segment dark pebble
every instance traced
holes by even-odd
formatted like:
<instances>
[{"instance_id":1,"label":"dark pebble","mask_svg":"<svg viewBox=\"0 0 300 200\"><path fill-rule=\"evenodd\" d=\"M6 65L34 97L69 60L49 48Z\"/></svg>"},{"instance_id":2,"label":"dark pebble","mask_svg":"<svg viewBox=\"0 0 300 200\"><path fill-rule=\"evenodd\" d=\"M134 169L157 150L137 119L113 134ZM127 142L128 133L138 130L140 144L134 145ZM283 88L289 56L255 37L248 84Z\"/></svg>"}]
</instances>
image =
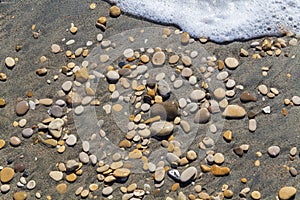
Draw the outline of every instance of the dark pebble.
<instances>
[{"instance_id":1,"label":"dark pebble","mask_svg":"<svg viewBox=\"0 0 300 200\"><path fill-rule=\"evenodd\" d=\"M240 157L242 157L244 152L243 153L243 149L239 147L235 147L233 150L234 153Z\"/></svg>"},{"instance_id":2,"label":"dark pebble","mask_svg":"<svg viewBox=\"0 0 300 200\"><path fill-rule=\"evenodd\" d=\"M24 164L22 163L16 163L14 166L14 171L17 172L24 172L25 168Z\"/></svg>"},{"instance_id":3,"label":"dark pebble","mask_svg":"<svg viewBox=\"0 0 300 200\"><path fill-rule=\"evenodd\" d=\"M53 117L60 118L63 116L63 109L59 106L55 105L51 107L50 112L50 113Z\"/></svg>"}]
</instances>

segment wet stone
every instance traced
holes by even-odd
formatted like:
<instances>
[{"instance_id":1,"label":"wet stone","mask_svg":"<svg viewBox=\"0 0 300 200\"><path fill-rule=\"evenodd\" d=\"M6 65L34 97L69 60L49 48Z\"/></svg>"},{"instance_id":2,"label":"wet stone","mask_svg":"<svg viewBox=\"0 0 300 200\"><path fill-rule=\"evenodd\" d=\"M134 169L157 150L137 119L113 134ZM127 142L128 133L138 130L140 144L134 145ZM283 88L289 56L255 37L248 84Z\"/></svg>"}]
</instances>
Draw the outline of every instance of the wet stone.
<instances>
[{"instance_id":1,"label":"wet stone","mask_svg":"<svg viewBox=\"0 0 300 200\"><path fill-rule=\"evenodd\" d=\"M268 91L268 89L266 85L262 84L258 86L258 88L259 92L263 95L267 95Z\"/></svg>"},{"instance_id":2,"label":"wet stone","mask_svg":"<svg viewBox=\"0 0 300 200\"><path fill-rule=\"evenodd\" d=\"M194 121L196 123L204 124L207 123L209 121L211 116L207 108L202 108L195 114Z\"/></svg>"},{"instance_id":3,"label":"wet stone","mask_svg":"<svg viewBox=\"0 0 300 200\"><path fill-rule=\"evenodd\" d=\"M167 82L163 80L160 80L158 83L158 91L160 95L164 98L169 98L170 94L171 94L171 90Z\"/></svg>"}]
</instances>

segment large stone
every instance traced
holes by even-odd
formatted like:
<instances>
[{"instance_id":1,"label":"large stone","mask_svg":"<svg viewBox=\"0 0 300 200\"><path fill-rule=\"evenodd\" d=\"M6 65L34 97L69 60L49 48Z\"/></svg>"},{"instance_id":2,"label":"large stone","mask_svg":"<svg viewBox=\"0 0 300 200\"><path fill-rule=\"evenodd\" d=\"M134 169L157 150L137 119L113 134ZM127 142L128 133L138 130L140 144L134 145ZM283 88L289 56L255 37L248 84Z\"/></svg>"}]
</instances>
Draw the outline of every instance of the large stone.
<instances>
[{"instance_id":1,"label":"large stone","mask_svg":"<svg viewBox=\"0 0 300 200\"><path fill-rule=\"evenodd\" d=\"M287 200L291 199L295 196L297 191L296 188L295 188L291 186L286 186L282 187L279 191L278 196L280 200Z\"/></svg>"},{"instance_id":2,"label":"large stone","mask_svg":"<svg viewBox=\"0 0 300 200\"><path fill-rule=\"evenodd\" d=\"M165 121L158 121L160 122L155 122L151 125L150 130L152 134L152 135L162 137L167 136L171 134L174 128L174 125L172 123Z\"/></svg>"},{"instance_id":3,"label":"large stone","mask_svg":"<svg viewBox=\"0 0 300 200\"><path fill-rule=\"evenodd\" d=\"M180 181L182 182L186 182L191 180L195 178L196 178L197 174L197 169L194 167L190 167L186 169L182 172L182 173L180 177Z\"/></svg>"},{"instance_id":4,"label":"large stone","mask_svg":"<svg viewBox=\"0 0 300 200\"><path fill-rule=\"evenodd\" d=\"M165 62L166 57L164 53L165 52L159 51L157 53L156 51L153 55L152 60L153 65L160 66L162 66Z\"/></svg>"},{"instance_id":5,"label":"large stone","mask_svg":"<svg viewBox=\"0 0 300 200\"><path fill-rule=\"evenodd\" d=\"M23 101L18 102L16 106L15 110L18 116L19 114L20 116L26 114L29 109L29 105L27 101L23 100Z\"/></svg>"},{"instance_id":6,"label":"large stone","mask_svg":"<svg viewBox=\"0 0 300 200\"><path fill-rule=\"evenodd\" d=\"M7 183L12 180L15 174L13 169L9 167L4 167L0 172L0 181L3 183Z\"/></svg>"},{"instance_id":7,"label":"large stone","mask_svg":"<svg viewBox=\"0 0 300 200\"><path fill-rule=\"evenodd\" d=\"M243 118L246 114L246 112L244 108L238 105L228 105L225 109L223 113L223 116L227 118Z\"/></svg>"},{"instance_id":8,"label":"large stone","mask_svg":"<svg viewBox=\"0 0 300 200\"><path fill-rule=\"evenodd\" d=\"M157 103L153 105L150 109L150 115L151 117L160 116L162 120L172 121L173 120L178 116L178 103L176 102L163 102L161 103Z\"/></svg>"},{"instance_id":9,"label":"large stone","mask_svg":"<svg viewBox=\"0 0 300 200\"><path fill-rule=\"evenodd\" d=\"M230 169L227 167L221 167L215 164L213 166L212 164L211 173L215 176L225 176L229 174L230 173Z\"/></svg>"},{"instance_id":10,"label":"large stone","mask_svg":"<svg viewBox=\"0 0 300 200\"><path fill-rule=\"evenodd\" d=\"M84 67L80 69L75 72L75 76L76 80L82 83L86 82L87 81L89 77L88 70L86 67Z\"/></svg>"}]
</instances>

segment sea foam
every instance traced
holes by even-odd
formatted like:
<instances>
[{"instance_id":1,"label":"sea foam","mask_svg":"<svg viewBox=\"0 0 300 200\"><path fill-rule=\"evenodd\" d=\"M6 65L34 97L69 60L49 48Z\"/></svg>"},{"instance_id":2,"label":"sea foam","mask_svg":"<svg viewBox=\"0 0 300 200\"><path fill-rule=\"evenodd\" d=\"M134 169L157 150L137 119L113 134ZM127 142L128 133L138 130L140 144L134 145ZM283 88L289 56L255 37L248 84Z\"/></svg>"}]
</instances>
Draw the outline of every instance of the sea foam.
<instances>
[{"instance_id":1,"label":"sea foam","mask_svg":"<svg viewBox=\"0 0 300 200\"><path fill-rule=\"evenodd\" d=\"M278 36L282 34L286 31L291 31L296 33L300 33L300 0L190 0L186 1L182 0L110 0L117 4L123 11L133 15L161 23L172 24L178 25L183 30L189 32L189 34L195 37L206 36L211 40L218 42L223 42L237 40L244 40L264 36Z\"/></svg>"}]
</instances>

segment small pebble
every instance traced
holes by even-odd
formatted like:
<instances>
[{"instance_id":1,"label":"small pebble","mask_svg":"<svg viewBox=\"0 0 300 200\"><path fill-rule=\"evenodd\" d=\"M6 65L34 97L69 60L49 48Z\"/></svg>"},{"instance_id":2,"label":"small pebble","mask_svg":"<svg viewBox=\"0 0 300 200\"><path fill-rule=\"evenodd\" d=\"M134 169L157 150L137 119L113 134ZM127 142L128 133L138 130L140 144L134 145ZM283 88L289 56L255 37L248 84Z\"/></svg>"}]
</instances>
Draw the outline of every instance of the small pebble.
<instances>
[{"instance_id":1,"label":"small pebble","mask_svg":"<svg viewBox=\"0 0 300 200\"><path fill-rule=\"evenodd\" d=\"M270 146L268 149L268 154L272 157L277 157L279 155L280 151L280 147L278 146Z\"/></svg>"},{"instance_id":2,"label":"small pebble","mask_svg":"<svg viewBox=\"0 0 300 200\"><path fill-rule=\"evenodd\" d=\"M5 59L5 63L7 67L11 68L15 66L15 60L11 57L6 57Z\"/></svg>"}]
</instances>

